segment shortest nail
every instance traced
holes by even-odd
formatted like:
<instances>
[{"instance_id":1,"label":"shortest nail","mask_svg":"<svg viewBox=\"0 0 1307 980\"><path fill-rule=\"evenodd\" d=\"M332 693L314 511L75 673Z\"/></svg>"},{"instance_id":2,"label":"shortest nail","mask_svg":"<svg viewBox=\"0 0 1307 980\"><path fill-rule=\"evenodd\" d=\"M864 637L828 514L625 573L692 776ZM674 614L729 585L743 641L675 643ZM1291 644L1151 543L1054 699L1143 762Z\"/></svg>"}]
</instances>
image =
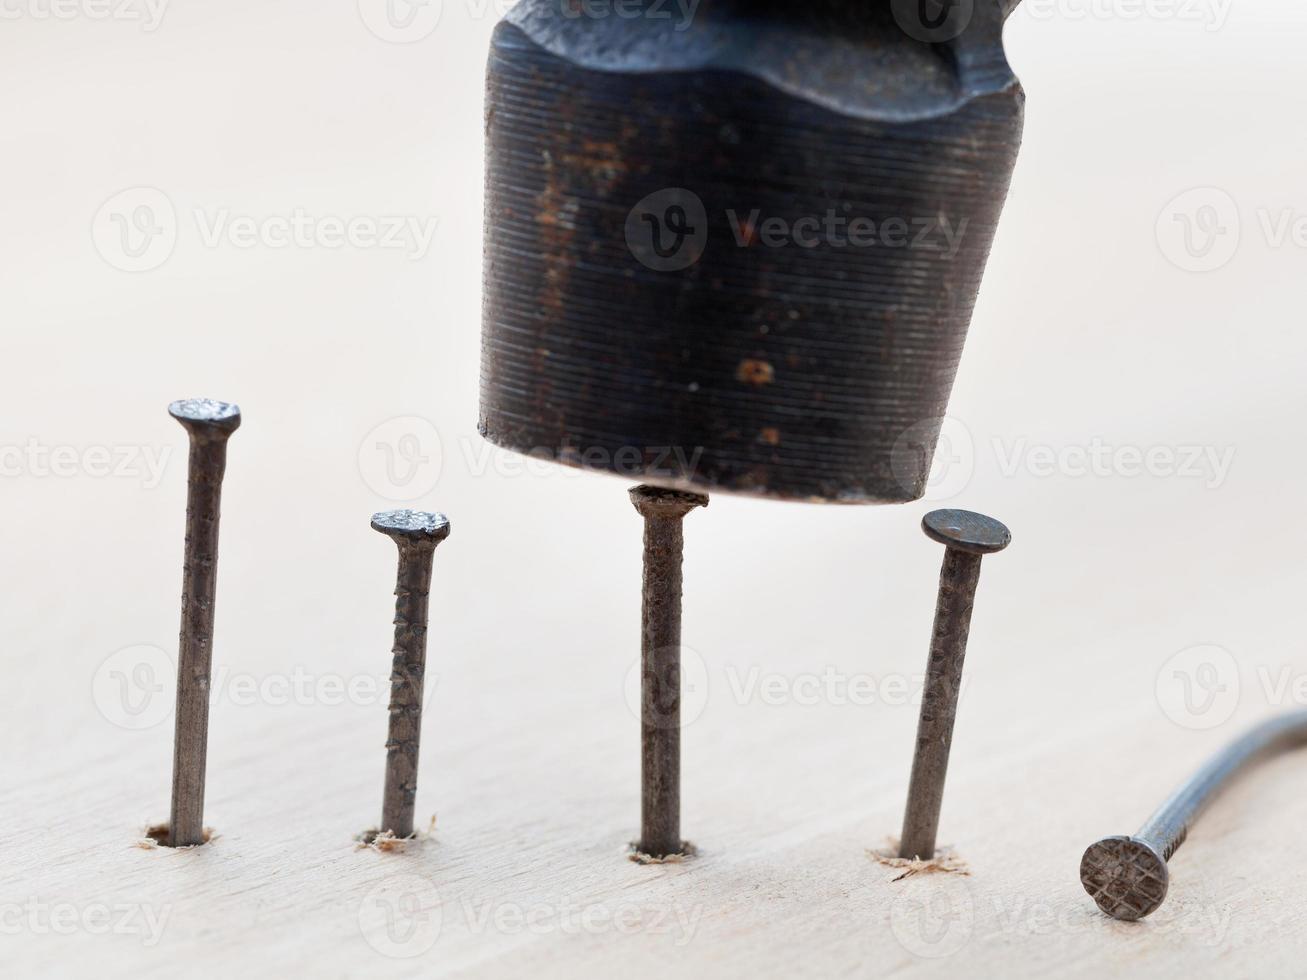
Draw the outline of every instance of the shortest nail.
<instances>
[{"instance_id":1,"label":"shortest nail","mask_svg":"<svg viewBox=\"0 0 1307 980\"><path fill-rule=\"evenodd\" d=\"M443 514L404 510L373 514L371 527L393 539L398 548L398 561L390 706L382 821L379 830L403 839L413 835L425 667L429 595L435 546L450 535L450 522Z\"/></svg>"},{"instance_id":2,"label":"shortest nail","mask_svg":"<svg viewBox=\"0 0 1307 980\"><path fill-rule=\"evenodd\" d=\"M983 556L1001 551L1012 541L1010 531L998 520L968 511L941 510L928 513L922 521L923 533L946 548L941 574L908 796L900 842L900 859L934 859L938 826L974 600Z\"/></svg>"}]
</instances>

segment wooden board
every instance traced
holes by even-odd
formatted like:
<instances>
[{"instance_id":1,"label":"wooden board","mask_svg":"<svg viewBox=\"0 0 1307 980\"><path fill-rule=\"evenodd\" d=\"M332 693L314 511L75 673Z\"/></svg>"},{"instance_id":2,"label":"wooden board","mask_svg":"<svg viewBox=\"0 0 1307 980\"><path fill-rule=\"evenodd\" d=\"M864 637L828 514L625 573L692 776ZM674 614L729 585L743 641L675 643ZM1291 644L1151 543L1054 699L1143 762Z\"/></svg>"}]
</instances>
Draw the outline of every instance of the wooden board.
<instances>
[{"instance_id":1,"label":"wooden board","mask_svg":"<svg viewBox=\"0 0 1307 980\"><path fill-rule=\"evenodd\" d=\"M0 392L4 519L0 632L0 965L12 977L536 976L540 977L1281 975L1300 972L1307 873L1296 855L1302 756L1267 764L1211 810L1172 863L1172 895L1152 920L1131 926L1102 918L1076 880L1083 847L1103 834L1132 832L1180 778L1245 725L1301 703L1307 656L1300 642L1302 437L1301 251L1268 241L1256 216L1302 209L1298 34L1304 15L1268 2L1244 4L1215 32L1176 18L1023 18L1011 26L1010 55L1030 94L1027 139L959 378L939 499L896 509L830 509L719 499L687 522L685 631L699 711L684 733L684 828L701 853L687 864L637 867L623 857L638 820L638 727L626 692L638 645L640 525L620 481L539 469L487 451L475 436L481 59L493 17L448 3L442 28L418 44L388 44L367 33L353 5L233 3L221 10L175 7L153 34L112 22L17 20L3 64L4 245L5 388ZM222 537L207 817L219 838L190 853L137 847L144 826L167 817L184 490L183 436L164 406L187 394L241 401L246 423L232 441ZM454 532L437 554L419 810L438 819L430 839L399 854L356 849L353 838L379 818L395 548L367 527L370 512L391 506L376 445L424 428L429 419L440 445L420 466L415 503L448 512ZM867 854L899 830L940 553L916 528L925 510L945 504L990 512L1012 526L1014 546L984 564L941 831L971 875L897 877ZM290 214L298 206L312 214L440 216L430 254L205 244L199 217ZM103 201L138 185L164 188L179 216L177 250L159 270L127 274L103 261L86 231ZM1238 252L1221 268L1194 274L1171 263L1155 231L1177 193L1215 184L1236 201L1244 220ZM1183 678L1214 683L1208 711L1184 709ZM136 455L119 475L101 473L94 447ZM47 454L71 450L66 474Z\"/></svg>"}]
</instances>

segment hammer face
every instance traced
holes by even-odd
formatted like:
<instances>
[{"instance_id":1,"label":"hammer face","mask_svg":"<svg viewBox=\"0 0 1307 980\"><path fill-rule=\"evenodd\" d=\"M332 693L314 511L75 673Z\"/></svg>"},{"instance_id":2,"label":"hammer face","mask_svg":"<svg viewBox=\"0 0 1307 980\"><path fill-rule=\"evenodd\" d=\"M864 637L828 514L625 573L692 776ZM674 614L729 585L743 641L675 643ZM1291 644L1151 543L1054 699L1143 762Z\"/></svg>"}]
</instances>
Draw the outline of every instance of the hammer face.
<instances>
[{"instance_id":1,"label":"hammer face","mask_svg":"<svg viewBox=\"0 0 1307 980\"><path fill-rule=\"evenodd\" d=\"M921 497L1020 139L1023 97L992 38L948 58L899 30L881 4L824 4L850 20L785 11L750 17L706 0L688 29L543 17L560 0L525 0L495 33L488 78L485 286L480 428L488 440L510 449L663 486L826 502L900 503Z\"/></svg>"}]
</instances>

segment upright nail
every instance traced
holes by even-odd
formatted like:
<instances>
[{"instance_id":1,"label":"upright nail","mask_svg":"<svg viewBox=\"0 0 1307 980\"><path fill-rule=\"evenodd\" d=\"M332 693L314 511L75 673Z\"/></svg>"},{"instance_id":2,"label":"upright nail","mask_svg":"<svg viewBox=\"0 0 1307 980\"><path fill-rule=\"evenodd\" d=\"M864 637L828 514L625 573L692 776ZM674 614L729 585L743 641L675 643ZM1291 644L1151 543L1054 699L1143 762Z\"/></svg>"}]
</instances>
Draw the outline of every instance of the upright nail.
<instances>
[{"instance_id":1,"label":"upright nail","mask_svg":"<svg viewBox=\"0 0 1307 980\"><path fill-rule=\"evenodd\" d=\"M221 492L226 463L227 439L242 424L239 406L209 399L187 399L170 404L169 413L182 424L189 434L189 461L181 625L179 646L171 814L166 844L176 847L192 846L204 843L203 817L206 775L207 746Z\"/></svg>"},{"instance_id":2,"label":"upright nail","mask_svg":"<svg viewBox=\"0 0 1307 980\"><path fill-rule=\"evenodd\" d=\"M1272 756L1307 745L1307 711L1298 710L1260 724L1218 752L1171 795L1135 835L1106 837L1091 845L1082 856L1080 875L1083 886L1102 911L1119 920L1134 921L1150 914L1163 904L1169 888L1169 861L1187 837L1188 831L1205 809L1237 776Z\"/></svg>"},{"instance_id":3,"label":"upright nail","mask_svg":"<svg viewBox=\"0 0 1307 980\"><path fill-rule=\"evenodd\" d=\"M681 665L680 660L683 538L683 518L693 509L709 505L708 496L641 485L629 490L632 503L644 519L642 630L641 634L642 808L641 836L635 847L639 854L660 859L683 852L683 843L680 834L680 723Z\"/></svg>"},{"instance_id":4,"label":"upright nail","mask_svg":"<svg viewBox=\"0 0 1307 980\"><path fill-rule=\"evenodd\" d=\"M443 514L400 510L373 514L371 527L393 539L398 548L398 561L389 725L381 830L403 839L413 835L423 700L429 596L435 547L450 534L450 523Z\"/></svg>"},{"instance_id":5,"label":"upright nail","mask_svg":"<svg viewBox=\"0 0 1307 980\"><path fill-rule=\"evenodd\" d=\"M1003 550L1011 541L1009 529L994 519L968 511L940 510L926 515L921 526L928 537L946 546L942 569L900 849L900 858L933 859L974 600L983 556Z\"/></svg>"}]
</instances>

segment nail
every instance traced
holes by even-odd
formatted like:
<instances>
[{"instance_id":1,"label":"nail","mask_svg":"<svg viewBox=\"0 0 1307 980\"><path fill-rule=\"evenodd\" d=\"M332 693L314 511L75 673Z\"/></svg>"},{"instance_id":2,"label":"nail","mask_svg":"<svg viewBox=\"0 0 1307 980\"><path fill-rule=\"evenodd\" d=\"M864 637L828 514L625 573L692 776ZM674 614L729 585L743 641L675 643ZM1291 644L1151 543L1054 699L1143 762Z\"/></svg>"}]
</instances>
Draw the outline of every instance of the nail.
<instances>
[{"instance_id":1,"label":"nail","mask_svg":"<svg viewBox=\"0 0 1307 980\"><path fill-rule=\"evenodd\" d=\"M1144 918L1162 905L1170 885L1168 862L1183 843L1191 827L1206 808L1236 777L1269 757L1307 745L1307 711L1297 711L1260 724L1213 756L1170 796L1134 836L1112 836L1101 839L1086 849L1079 868L1082 885L1102 911L1113 918L1130 921Z\"/></svg>"},{"instance_id":2,"label":"nail","mask_svg":"<svg viewBox=\"0 0 1307 980\"><path fill-rule=\"evenodd\" d=\"M239 406L209 399L187 399L170 404L169 413L183 425L189 436L188 485L181 624L179 646L171 814L166 844L177 848L204 843L203 816L205 787L221 491L226 464L227 439L242 424Z\"/></svg>"},{"instance_id":3,"label":"nail","mask_svg":"<svg viewBox=\"0 0 1307 980\"><path fill-rule=\"evenodd\" d=\"M641 836L635 850L640 854L659 859L684 852L680 831L680 673L683 519L691 510L709 505L708 496L642 485L629 490L631 501L644 520L644 538L641 647L642 707L642 813Z\"/></svg>"},{"instance_id":4,"label":"nail","mask_svg":"<svg viewBox=\"0 0 1307 980\"><path fill-rule=\"evenodd\" d=\"M450 522L443 514L400 510L373 514L370 526L391 538L398 546L398 561L389 725L381 830L403 839L413 835L423 699L429 596L435 547L450 535Z\"/></svg>"},{"instance_id":5,"label":"nail","mask_svg":"<svg viewBox=\"0 0 1307 980\"><path fill-rule=\"evenodd\" d=\"M1006 526L991 518L967 511L941 510L926 514L921 526L928 537L946 546L941 576L899 855L901 859L933 859L974 600L983 556L1004 550L1012 539Z\"/></svg>"}]
</instances>

